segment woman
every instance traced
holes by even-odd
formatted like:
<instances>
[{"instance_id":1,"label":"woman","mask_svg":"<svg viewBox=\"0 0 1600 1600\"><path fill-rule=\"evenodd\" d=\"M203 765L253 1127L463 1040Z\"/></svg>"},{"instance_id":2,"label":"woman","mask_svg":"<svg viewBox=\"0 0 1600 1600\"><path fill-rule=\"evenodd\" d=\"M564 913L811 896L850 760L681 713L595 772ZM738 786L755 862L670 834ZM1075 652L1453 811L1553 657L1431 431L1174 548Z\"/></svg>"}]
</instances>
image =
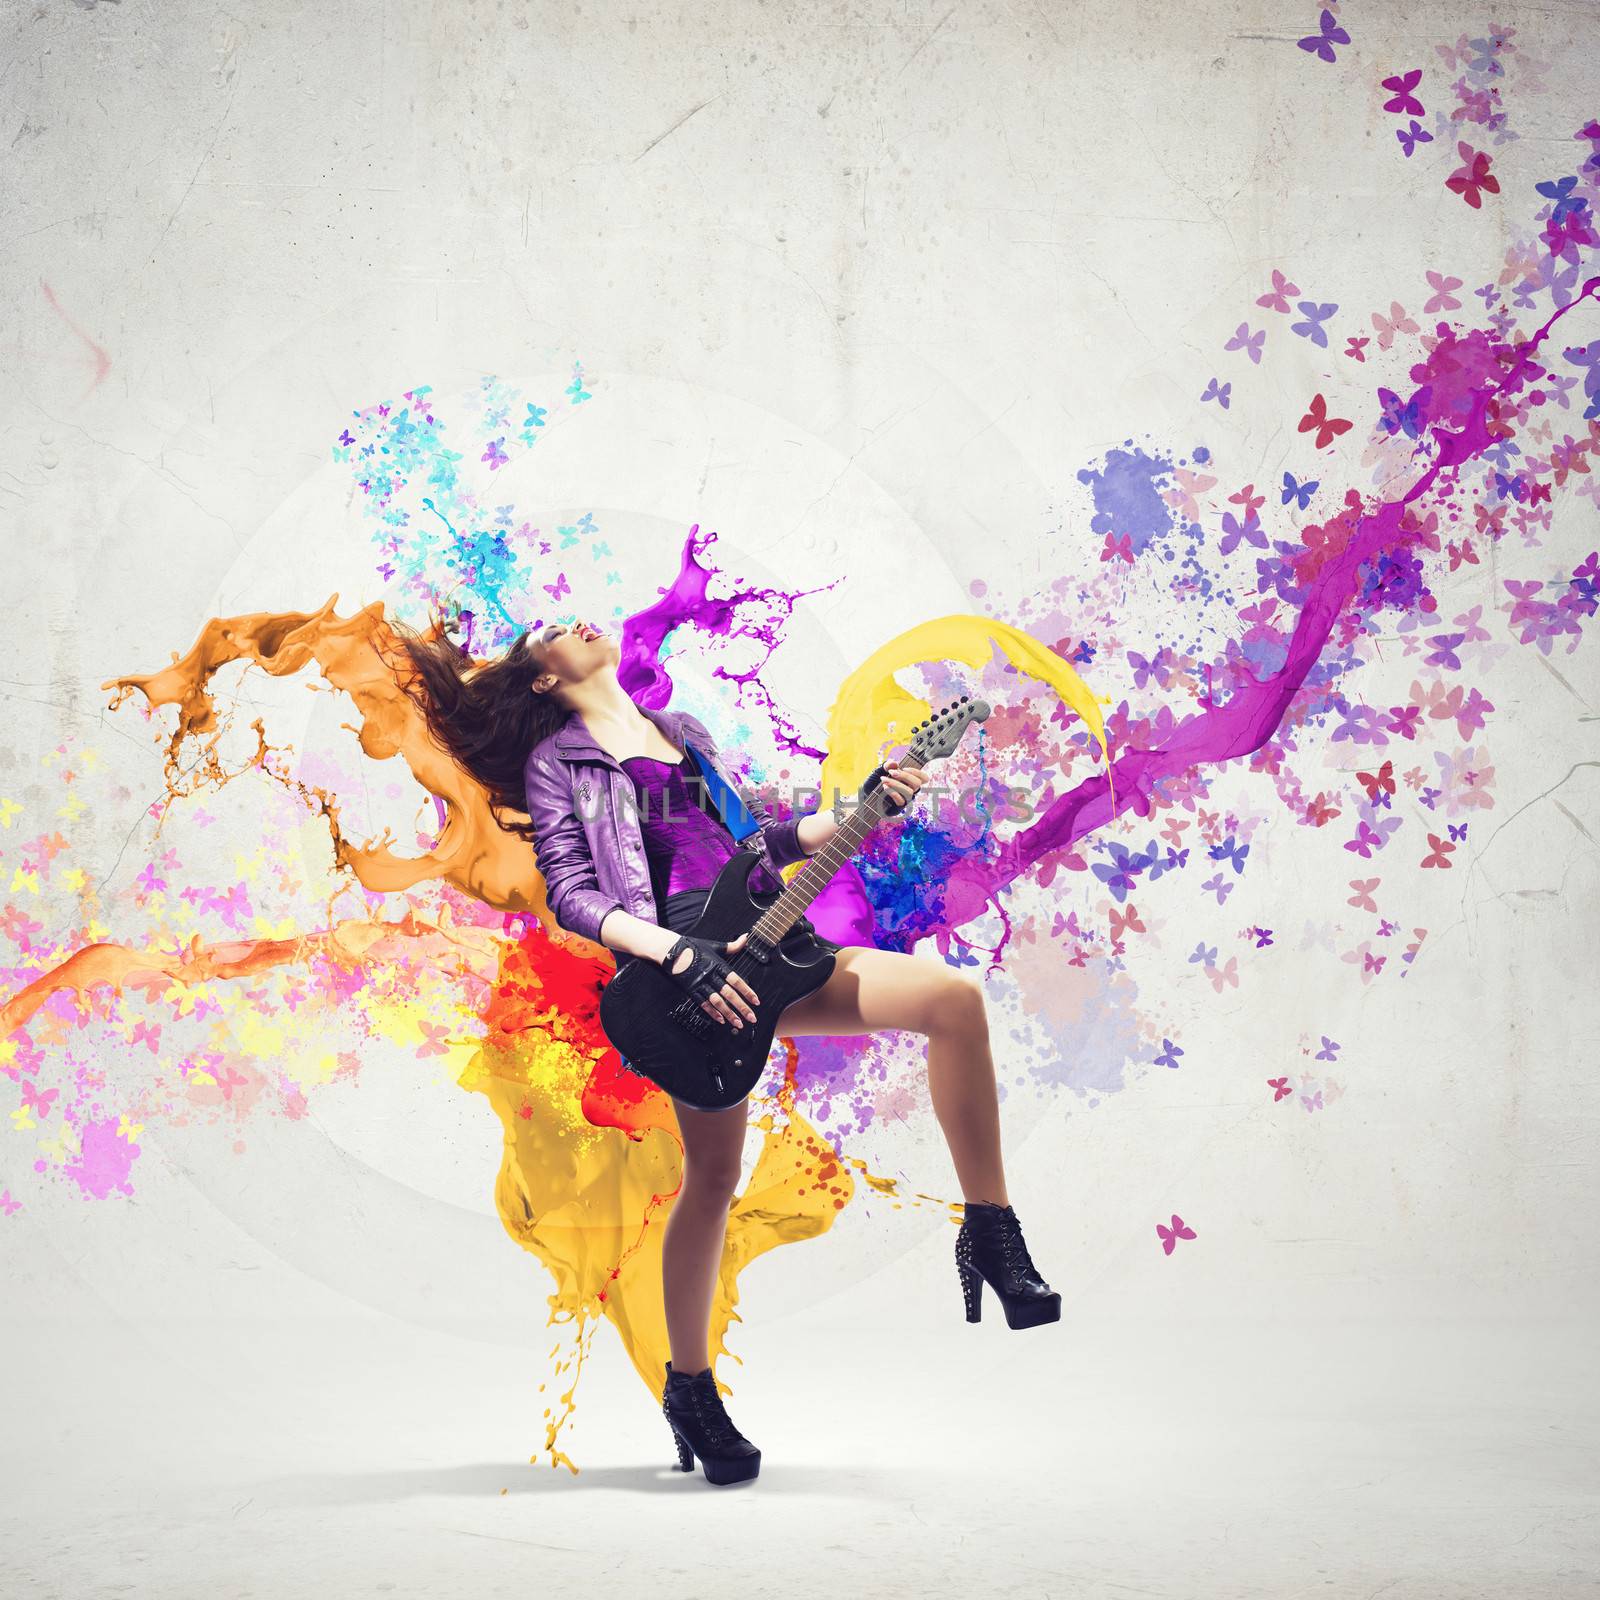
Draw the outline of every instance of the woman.
<instances>
[{"instance_id":1,"label":"woman","mask_svg":"<svg viewBox=\"0 0 1600 1600\"><path fill-rule=\"evenodd\" d=\"M739 846L709 803L687 747L692 744L758 817L765 860L750 874L751 889L781 889L777 869L818 852L839 825L829 813L776 820L730 774L703 723L684 713L639 707L618 679L619 641L591 624L553 624L519 637L500 659L478 666L447 640L400 633L426 691L420 702L437 739L488 789L497 814L525 804L528 822L503 824L532 842L552 913L560 926L617 952L618 959L655 961L721 1025L737 1028L754 1019L755 992L725 961L745 943L685 939L719 870ZM823 942L836 958L826 982L782 1011L777 1035L850 1035L896 1028L926 1035L930 1096L966 1202L955 1249L968 1321L978 1321L982 1282L999 1296L1011 1328L1058 1320L1061 1300L1035 1269L1008 1199L1002 1163L997 1091L982 988L976 979L946 964L903 953ZM710 1316L730 1206L740 1177L748 1101L720 1110L698 1109L673 1097L684 1153L684 1176L663 1236L663 1280L669 1342L663 1405L685 1471L699 1456L708 1482L726 1484L756 1477L761 1453L729 1420L708 1362ZM926 780L923 772L889 765L878 770L898 812Z\"/></svg>"}]
</instances>

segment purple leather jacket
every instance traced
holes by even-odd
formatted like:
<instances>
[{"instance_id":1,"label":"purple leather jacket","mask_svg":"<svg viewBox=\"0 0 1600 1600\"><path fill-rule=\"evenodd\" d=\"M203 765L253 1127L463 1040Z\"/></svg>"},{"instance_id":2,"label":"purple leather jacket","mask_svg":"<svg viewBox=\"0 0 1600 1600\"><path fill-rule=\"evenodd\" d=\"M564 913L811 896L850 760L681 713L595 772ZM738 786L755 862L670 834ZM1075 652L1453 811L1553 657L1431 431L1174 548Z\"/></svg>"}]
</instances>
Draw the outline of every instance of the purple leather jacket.
<instances>
[{"instance_id":1,"label":"purple leather jacket","mask_svg":"<svg viewBox=\"0 0 1600 1600\"><path fill-rule=\"evenodd\" d=\"M593 740L580 714L574 712L562 726L533 746L524 765L527 808L535 838L535 851L551 911L560 926L597 944L603 918L618 907L651 923L659 920L642 838L633 783L614 758ZM806 858L797 836L801 815L780 820L729 771L705 726L689 713L638 707L676 748L684 750L691 742L722 779L736 789L758 823L766 860L773 871Z\"/></svg>"}]
</instances>

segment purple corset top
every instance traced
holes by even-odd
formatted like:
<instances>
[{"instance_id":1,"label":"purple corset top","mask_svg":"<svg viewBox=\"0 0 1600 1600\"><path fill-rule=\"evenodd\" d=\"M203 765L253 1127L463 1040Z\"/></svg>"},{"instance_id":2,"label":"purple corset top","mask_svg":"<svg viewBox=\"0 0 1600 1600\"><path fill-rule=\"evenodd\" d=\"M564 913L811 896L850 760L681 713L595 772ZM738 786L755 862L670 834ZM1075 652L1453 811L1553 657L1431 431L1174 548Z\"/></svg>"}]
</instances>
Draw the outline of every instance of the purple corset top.
<instances>
[{"instance_id":1,"label":"purple corset top","mask_svg":"<svg viewBox=\"0 0 1600 1600\"><path fill-rule=\"evenodd\" d=\"M693 758L687 754L675 764L644 756L627 758L619 763L634 785L641 836L658 911L669 894L709 887L739 846L721 820ZM750 888L759 891L781 891L782 881L763 861L749 877Z\"/></svg>"}]
</instances>

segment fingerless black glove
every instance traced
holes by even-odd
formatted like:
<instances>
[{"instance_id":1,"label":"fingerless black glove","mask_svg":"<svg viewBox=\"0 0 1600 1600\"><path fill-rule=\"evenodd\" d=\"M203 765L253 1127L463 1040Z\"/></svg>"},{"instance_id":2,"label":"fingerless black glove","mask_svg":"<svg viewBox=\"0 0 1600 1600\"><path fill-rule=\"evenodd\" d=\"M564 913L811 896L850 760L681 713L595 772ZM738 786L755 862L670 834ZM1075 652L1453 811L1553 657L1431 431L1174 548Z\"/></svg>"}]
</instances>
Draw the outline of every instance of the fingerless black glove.
<instances>
[{"instance_id":1,"label":"fingerless black glove","mask_svg":"<svg viewBox=\"0 0 1600 1600\"><path fill-rule=\"evenodd\" d=\"M886 771L886 766L881 764L869 774L862 787L863 796L869 795L882 784ZM902 801L885 789L885 810L888 815L896 815L905 809L910 801Z\"/></svg>"},{"instance_id":2,"label":"fingerless black glove","mask_svg":"<svg viewBox=\"0 0 1600 1600\"><path fill-rule=\"evenodd\" d=\"M703 1002L718 994L732 973L731 965L723 956L728 942L683 934L659 964L678 987L698 1000ZM686 946L694 953L682 971L671 970Z\"/></svg>"}]
</instances>

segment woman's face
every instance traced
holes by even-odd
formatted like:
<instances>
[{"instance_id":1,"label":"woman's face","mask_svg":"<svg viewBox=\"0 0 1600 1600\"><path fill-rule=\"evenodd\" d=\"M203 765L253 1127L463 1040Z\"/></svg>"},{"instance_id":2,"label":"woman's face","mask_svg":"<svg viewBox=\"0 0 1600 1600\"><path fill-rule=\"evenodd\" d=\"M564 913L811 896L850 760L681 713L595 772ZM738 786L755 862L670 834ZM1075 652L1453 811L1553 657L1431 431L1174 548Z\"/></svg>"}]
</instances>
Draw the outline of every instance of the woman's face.
<instances>
[{"instance_id":1,"label":"woman's face","mask_svg":"<svg viewBox=\"0 0 1600 1600\"><path fill-rule=\"evenodd\" d=\"M535 681L535 692L546 692L554 686L548 680L553 678L562 684L580 681L596 671L614 667L620 658L620 646L616 639L585 620L573 624L551 623L529 636L541 675Z\"/></svg>"}]
</instances>

